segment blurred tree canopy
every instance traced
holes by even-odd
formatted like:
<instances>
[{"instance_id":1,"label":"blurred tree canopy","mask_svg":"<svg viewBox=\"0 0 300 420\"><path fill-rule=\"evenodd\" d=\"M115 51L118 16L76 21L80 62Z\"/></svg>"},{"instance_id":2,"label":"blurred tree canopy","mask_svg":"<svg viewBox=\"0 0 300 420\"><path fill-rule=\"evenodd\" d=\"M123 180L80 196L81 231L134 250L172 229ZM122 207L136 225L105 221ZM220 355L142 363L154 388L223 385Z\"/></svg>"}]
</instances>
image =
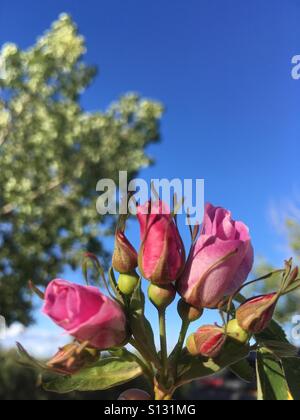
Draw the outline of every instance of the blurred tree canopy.
<instances>
[{"instance_id":1,"label":"blurred tree canopy","mask_svg":"<svg viewBox=\"0 0 300 420\"><path fill-rule=\"evenodd\" d=\"M298 258L300 258L300 221L295 218L291 218L287 219L287 226L289 241L290 244L292 249Z\"/></svg>"},{"instance_id":2,"label":"blurred tree canopy","mask_svg":"<svg viewBox=\"0 0 300 420\"><path fill-rule=\"evenodd\" d=\"M66 264L75 269L80 261L79 252L86 250L100 254L104 252L100 236L104 220L96 213L96 184L100 178L110 178L118 182L118 170L127 170L129 178L135 176L141 168L152 163L144 148L150 143L159 140L160 121L163 110L161 104L141 98L137 95L129 94L114 103L104 112L85 112L80 103L81 95L96 75L96 68L84 64L85 43L69 15L62 15L42 37L38 39L34 46L24 51L13 44L5 44L0 52L0 271L0 313L4 315L9 323L17 321L27 324L31 321L31 303L26 292L27 283L30 278L37 284L42 284L62 272Z\"/></svg>"}]
</instances>

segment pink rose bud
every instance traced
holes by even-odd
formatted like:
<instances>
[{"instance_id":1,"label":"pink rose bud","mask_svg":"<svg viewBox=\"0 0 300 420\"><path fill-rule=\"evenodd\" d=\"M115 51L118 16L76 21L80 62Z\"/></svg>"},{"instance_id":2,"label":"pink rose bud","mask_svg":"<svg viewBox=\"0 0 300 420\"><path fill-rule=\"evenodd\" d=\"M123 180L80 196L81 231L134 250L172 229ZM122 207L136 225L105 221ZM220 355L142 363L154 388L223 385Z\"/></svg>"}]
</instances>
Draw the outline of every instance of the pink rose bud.
<instances>
[{"instance_id":1,"label":"pink rose bud","mask_svg":"<svg viewBox=\"0 0 300 420\"><path fill-rule=\"evenodd\" d=\"M226 336L223 329L217 326L211 325L207 325L209 326L204 326L198 329L196 333L192 334L187 341L187 348L190 353L195 356L201 356L206 357L213 358L217 357L220 353L226 341Z\"/></svg>"},{"instance_id":2,"label":"pink rose bud","mask_svg":"<svg viewBox=\"0 0 300 420\"><path fill-rule=\"evenodd\" d=\"M151 399L150 395L146 392L138 389L131 389L122 393L118 399L118 400L122 401L128 401L133 400L131 401L145 400L143 401L151 400Z\"/></svg>"},{"instance_id":3,"label":"pink rose bud","mask_svg":"<svg viewBox=\"0 0 300 420\"><path fill-rule=\"evenodd\" d=\"M273 317L276 306L278 300L278 296L275 292L271 294L265 295L250 299L238 308L236 315L237 320L241 328L253 334L258 334L267 328L269 324Z\"/></svg>"},{"instance_id":4,"label":"pink rose bud","mask_svg":"<svg viewBox=\"0 0 300 420\"><path fill-rule=\"evenodd\" d=\"M295 267L292 271L290 275L290 282L291 284L297 280L299 273L299 268L297 267Z\"/></svg>"},{"instance_id":5,"label":"pink rose bud","mask_svg":"<svg viewBox=\"0 0 300 420\"><path fill-rule=\"evenodd\" d=\"M98 349L103 350L121 345L125 340L127 335L126 330L126 318L122 309L118 304L101 293L97 288L88 286L85 287L62 280L58 279L53 281L48 285L45 296L45 301L43 309L43 313L50 317L55 323L66 331L70 335L82 342L88 341L91 346Z\"/></svg>"},{"instance_id":6,"label":"pink rose bud","mask_svg":"<svg viewBox=\"0 0 300 420\"><path fill-rule=\"evenodd\" d=\"M128 274L134 271L138 264L138 259L137 252L128 240L125 235L122 231L117 231L115 238L115 247L113 255L112 264L113 268L118 272L122 274Z\"/></svg>"},{"instance_id":7,"label":"pink rose bud","mask_svg":"<svg viewBox=\"0 0 300 420\"><path fill-rule=\"evenodd\" d=\"M154 203L147 202L144 206L139 206L137 216L140 224L142 245L139 254L139 267L143 277L156 284L162 285L174 282L180 275L184 266L185 260L185 252L183 243L173 217L168 206L161 201L157 201Z\"/></svg>"},{"instance_id":8,"label":"pink rose bud","mask_svg":"<svg viewBox=\"0 0 300 420\"><path fill-rule=\"evenodd\" d=\"M207 203L205 211L202 233L192 250L184 271L177 283L178 290L184 300L193 306L199 308L216 308L226 297L231 295L238 290L247 278L252 268L254 256L248 229L243 223L232 220L230 212L221 208L217 208Z\"/></svg>"}]
</instances>

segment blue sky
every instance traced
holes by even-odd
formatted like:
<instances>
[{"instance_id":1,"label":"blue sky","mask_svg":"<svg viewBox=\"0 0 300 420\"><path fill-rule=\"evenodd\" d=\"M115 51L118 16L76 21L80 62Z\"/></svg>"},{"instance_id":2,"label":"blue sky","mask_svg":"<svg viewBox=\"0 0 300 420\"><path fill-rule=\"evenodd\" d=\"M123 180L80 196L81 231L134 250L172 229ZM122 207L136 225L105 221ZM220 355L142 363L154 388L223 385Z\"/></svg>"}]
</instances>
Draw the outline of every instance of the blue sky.
<instances>
[{"instance_id":1,"label":"blue sky","mask_svg":"<svg viewBox=\"0 0 300 420\"><path fill-rule=\"evenodd\" d=\"M100 75L84 96L83 103L88 110L103 109L121 94L128 91L136 91L147 97L160 100L167 108L162 127L163 142L159 145L150 147L149 151L156 160L156 166L142 171L142 176L149 180L153 178L204 178L206 182L206 199L231 209L236 218L244 220L250 227L257 256L264 255L278 266L289 254L270 217L270 208L275 205L280 207L299 195L299 188L300 82L291 78L291 58L300 52L300 6L298 0L188 0L151 0L88 0L82 1L60 0L45 0L41 3L34 0L14 0L0 3L0 44L9 41L15 42L22 47L30 46L61 12L70 12L88 43L87 61L100 67ZM133 241L137 242L137 228L133 227L131 233ZM39 321L40 326L50 328L50 322Z\"/></svg>"}]
</instances>

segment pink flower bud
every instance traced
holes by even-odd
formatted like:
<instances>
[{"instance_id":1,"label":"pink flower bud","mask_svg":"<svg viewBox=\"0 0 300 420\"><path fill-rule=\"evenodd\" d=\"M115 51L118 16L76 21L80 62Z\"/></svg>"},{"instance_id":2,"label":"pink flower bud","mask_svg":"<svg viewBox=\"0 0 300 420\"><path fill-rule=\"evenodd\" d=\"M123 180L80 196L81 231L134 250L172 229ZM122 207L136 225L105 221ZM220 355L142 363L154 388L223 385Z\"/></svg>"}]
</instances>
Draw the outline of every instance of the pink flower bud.
<instances>
[{"instance_id":1,"label":"pink flower bud","mask_svg":"<svg viewBox=\"0 0 300 420\"><path fill-rule=\"evenodd\" d=\"M166 284L174 282L180 275L184 266L185 260L185 252L183 243L172 215L169 208L161 200L154 203L147 202L144 206L139 207L137 216L140 224L142 245L139 254L139 267L143 277L156 284Z\"/></svg>"},{"instance_id":2,"label":"pink flower bud","mask_svg":"<svg viewBox=\"0 0 300 420\"><path fill-rule=\"evenodd\" d=\"M226 341L226 336L223 329L219 327L212 325L207 325L209 326L204 326L198 329L196 333L192 334L187 341L187 348L190 353L195 356L201 356L206 357L213 358L217 357L220 353Z\"/></svg>"},{"instance_id":3,"label":"pink flower bud","mask_svg":"<svg viewBox=\"0 0 300 420\"><path fill-rule=\"evenodd\" d=\"M290 275L290 283L292 283L296 281L298 277L299 273L299 268L297 267L295 267L292 271Z\"/></svg>"},{"instance_id":4,"label":"pink flower bud","mask_svg":"<svg viewBox=\"0 0 300 420\"><path fill-rule=\"evenodd\" d=\"M102 294L97 288L88 286L86 287L71 283L64 280L57 279L51 282L48 286L46 291L43 312L70 335L83 342L88 341L91 347L103 350L121 345L125 340L127 335L126 328L126 318L122 309L119 304Z\"/></svg>"},{"instance_id":5,"label":"pink flower bud","mask_svg":"<svg viewBox=\"0 0 300 420\"><path fill-rule=\"evenodd\" d=\"M236 313L236 317L240 327L249 332L253 334L257 334L261 332L267 328L274 314L274 313L278 299L276 292L271 294L265 295L250 299L240 306Z\"/></svg>"},{"instance_id":6,"label":"pink flower bud","mask_svg":"<svg viewBox=\"0 0 300 420\"><path fill-rule=\"evenodd\" d=\"M232 220L230 211L220 208L216 208L209 204L206 207L204 220L202 229L202 233L192 250L184 271L177 283L178 291L185 301L197 308L216 308L224 298L234 293L246 280L252 268L254 256L248 229L242 222L236 222Z\"/></svg>"},{"instance_id":7,"label":"pink flower bud","mask_svg":"<svg viewBox=\"0 0 300 420\"><path fill-rule=\"evenodd\" d=\"M118 272L122 274L127 274L132 273L135 269L138 264L137 258L138 260L137 252L128 240L122 231L117 231L115 238L115 247L113 255L112 264L113 268Z\"/></svg>"},{"instance_id":8,"label":"pink flower bud","mask_svg":"<svg viewBox=\"0 0 300 420\"><path fill-rule=\"evenodd\" d=\"M151 399L150 395L146 392L138 389L131 389L122 393L118 399L119 400L124 400L131 401L129 400L135 401L142 400L146 401L147 400L151 400Z\"/></svg>"}]
</instances>

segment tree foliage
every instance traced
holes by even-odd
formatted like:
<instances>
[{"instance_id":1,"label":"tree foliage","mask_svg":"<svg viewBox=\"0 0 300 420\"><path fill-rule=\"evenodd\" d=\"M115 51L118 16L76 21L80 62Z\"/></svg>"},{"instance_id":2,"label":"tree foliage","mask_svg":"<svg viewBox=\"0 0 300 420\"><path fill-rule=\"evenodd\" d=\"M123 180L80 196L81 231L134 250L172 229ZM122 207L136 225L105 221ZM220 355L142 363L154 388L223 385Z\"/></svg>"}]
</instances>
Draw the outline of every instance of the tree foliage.
<instances>
[{"instance_id":1,"label":"tree foliage","mask_svg":"<svg viewBox=\"0 0 300 420\"><path fill-rule=\"evenodd\" d=\"M289 241L291 247L294 252L299 259L300 257L300 221L295 218L293 219L289 218L287 221L287 225Z\"/></svg>"},{"instance_id":2,"label":"tree foliage","mask_svg":"<svg viewBox=\"0 0 300 420\"><path fill-rule=\"evenodd\" d=\"M76 269L79 262L78 253L85 249L100 254L103 250L100 237L104 220L96 213L96 182L103 177L118 181L118 170L127 170L130 178L151 162L144 149L149 143L159 140L159 123L163 109L159 103L144 99L134 94L125 95L103 112L86 112L80 102L82 93L89 86L96 74L96 69L84 63L85 44L70 16L62 15L43 36L38 39L35 45L25 51L12 44L5 44L0 52L0 271L0 313L5 315L9 323L17 320L27 324L30 320L31 303L26 294L26 284L29 279L41 284L59 274L67 264Z\"/></svg>"}]
</instances>

